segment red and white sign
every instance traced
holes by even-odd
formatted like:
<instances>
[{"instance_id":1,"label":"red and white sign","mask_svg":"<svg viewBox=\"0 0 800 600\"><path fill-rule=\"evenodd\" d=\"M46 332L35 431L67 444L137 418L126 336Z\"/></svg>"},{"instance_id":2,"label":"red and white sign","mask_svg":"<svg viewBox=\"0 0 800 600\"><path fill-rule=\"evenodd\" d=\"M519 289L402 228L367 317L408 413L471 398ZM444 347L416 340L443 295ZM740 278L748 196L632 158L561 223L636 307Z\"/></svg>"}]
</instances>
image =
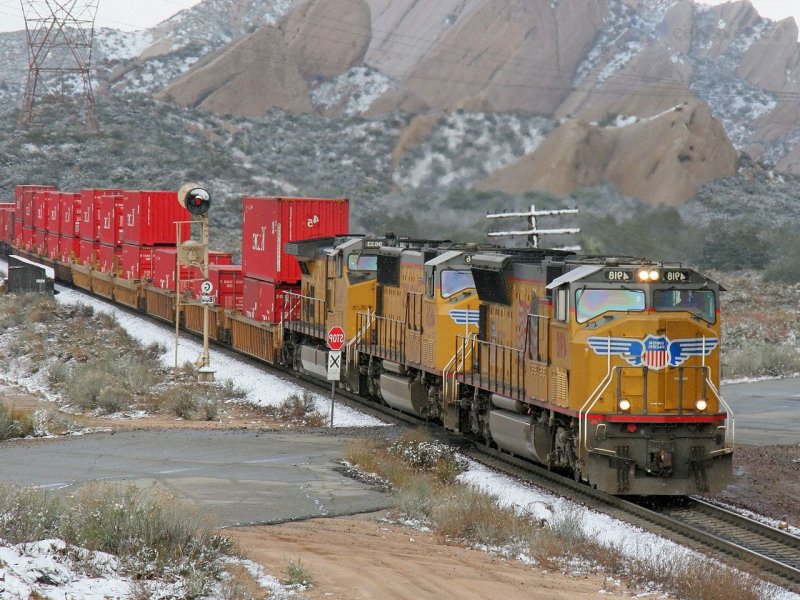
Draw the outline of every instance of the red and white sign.
<instances>
[{"instance_id":1,"label":"red and white sign","mask_svg":"<svg viewBox=\"0 0 800 600\"><path fill-rule=\"evenodd\" d=\"M333 351L339 351L344 346L346 339L344 330L339 326L332 326L327 334L327 346Z\"/></svg>"}]
</instances>

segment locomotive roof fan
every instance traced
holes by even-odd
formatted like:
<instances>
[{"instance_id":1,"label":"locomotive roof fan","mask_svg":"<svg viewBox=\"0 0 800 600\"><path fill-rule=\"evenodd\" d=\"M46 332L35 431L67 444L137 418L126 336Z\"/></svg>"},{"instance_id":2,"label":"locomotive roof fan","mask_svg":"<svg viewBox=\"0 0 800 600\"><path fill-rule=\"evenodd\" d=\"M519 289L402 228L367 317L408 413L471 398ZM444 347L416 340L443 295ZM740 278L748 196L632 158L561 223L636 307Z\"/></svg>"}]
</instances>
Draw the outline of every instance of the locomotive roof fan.
<instances>
[{"instance_id":1,"label":"locomotive roof fan","mask_svg":"<svg viewBox=\"0 0 800 600\"><path fill-rule=\"evenodd\" d=\"M181 205L189 211L192 215L199 216L205 215L209 210L211 203L211 197L208 191L196 184L192 183L186 183L178 190L178 200Z\"/></svg>"}]
</instances>

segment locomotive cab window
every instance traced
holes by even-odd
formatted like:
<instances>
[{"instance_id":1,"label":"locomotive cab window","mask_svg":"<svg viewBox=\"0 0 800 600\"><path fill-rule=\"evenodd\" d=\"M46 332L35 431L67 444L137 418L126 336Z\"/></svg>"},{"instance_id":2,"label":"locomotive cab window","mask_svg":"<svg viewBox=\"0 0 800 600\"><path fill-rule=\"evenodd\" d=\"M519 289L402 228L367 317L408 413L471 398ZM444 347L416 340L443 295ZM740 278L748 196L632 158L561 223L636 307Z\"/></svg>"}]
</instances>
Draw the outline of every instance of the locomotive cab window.
<instances>
[{"instance_id":1,"label":"locomotive cab window","mask_svg":"<svg viewBox=\"0 0 800 600\"><path fill-rule=\"evenodd\" d=\"M716 306L715 295L713 291L709 290L665 289L653 291L653 305L656 311L663 312L670 312L685 311L699 317L709 323L715 323Z\"/></svg>"},{"instance_id":2,"label":"locomotive cab window","mask_svg":"<svg viewBox=\"0 0 800 600\"><path fill-rule=\"evenodd\" d=\"M466 290L475 290L475 284L471 271L446 270L441 273L441 286L442 298L447 298Z\"/></svg>"},{"instance_id":3,"label":"locomotive cab window","mask_svg":"<svg viewBox=\"0 0 800 600\"><path fill-rule=\"evenodd\" d=\"M348 270L353 271L369 271L373 272L377 271L377 261L378 257L375 255L368 255L352 254L348 256Z\"/></svg>"},{"instance_id":4,"label":"locomotive cab window","mask_svg":"<svg viewBox=\"0 0 800 600\"><path fill-rule=\"evenodd\" d=\"M568 290L565 288L560 288L556 290L555 299L555 319L558 321L566 322L569 314L569 299Z\"/></svg>"},{"instance_id":5,"label":"locomotive cab window","mask_svg":"<svg viewBox=\"0 0 800 600\"><path fill-rule=\"evenodd\" d=\"M641 290L609 289L581 289L576 292L576 317L578 322L582 323L608 312L644 311L645 307L645 292Z\"/></svg>"}]
</instances>

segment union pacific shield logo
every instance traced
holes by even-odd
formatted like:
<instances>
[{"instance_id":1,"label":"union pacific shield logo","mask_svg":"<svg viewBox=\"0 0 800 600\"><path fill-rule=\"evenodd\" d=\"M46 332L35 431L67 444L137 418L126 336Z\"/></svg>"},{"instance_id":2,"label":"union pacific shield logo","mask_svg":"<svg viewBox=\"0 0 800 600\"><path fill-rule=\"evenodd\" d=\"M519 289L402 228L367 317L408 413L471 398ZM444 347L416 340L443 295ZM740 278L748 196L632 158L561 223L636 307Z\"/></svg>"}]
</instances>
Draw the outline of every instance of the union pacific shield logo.
<instances>
[{"instance_id":1,"label":"union pacific shield logo","mask_svg":"<svg viewBox=\"0 0 800 600\"><path fill-rule=\"evenodd\" d=\"M630 338L606 337L593 336L587 339L588 345L596 354L606 356L611 355L620 356L630 364L634 366L645 366L654 370L660 370L668 366L676 367L681 365L691 356L709 355L719 345L719 340L715 338L691 338L671 340L664 336L649 335L642 340Z\"/></svg>"},{"instance_id":2,"label":"union pacific shield logo","mask_svg":"<svg viewBox=\"0 0 800 600\"><path fill-rule=\"evenodd\" d=\"M479 321L479 310L463 309L454 309L449 311L451 319L458 325L478 325Z\"/></svg>"},{"instance_id":3,"label":"union pacific shield logo","mask_svg":"<svg viewBox=\"0 0 800 600\"><path fill-rule=\"evenodd\" d=\"M668 362L668 341L666 337L662 336L658 337L652 336L648 336L644 341L644 350L643 361L645 365L656 370L664 368Z\"/></svg>"}]
</instances>

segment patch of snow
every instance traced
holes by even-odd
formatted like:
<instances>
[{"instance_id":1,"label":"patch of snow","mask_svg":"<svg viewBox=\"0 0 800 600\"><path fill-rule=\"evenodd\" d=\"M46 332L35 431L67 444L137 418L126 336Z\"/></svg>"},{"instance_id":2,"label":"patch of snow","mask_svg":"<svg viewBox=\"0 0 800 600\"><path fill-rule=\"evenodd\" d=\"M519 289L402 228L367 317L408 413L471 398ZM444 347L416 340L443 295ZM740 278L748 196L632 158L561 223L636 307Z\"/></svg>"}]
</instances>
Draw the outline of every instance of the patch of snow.
<instances>
[{"instance_id":1,"label":"patch of snow","mask_svg":"<svg viewBox=\"0 0 800 600\"><path fill-rule=\"evenodd\" d=\"M94 45L101 60L115 61L132 59L140 55L153 41L153 34L149 31L136 31L128 32L105 28L95 30Z\"/></svg>"},{"instance_id":2,"label":"patch of snow","mask_svg":"<svg viewBox=\"0 0 800 600\"><path fill-rule=\"evenodd\" d=\"M319 84L311 93L311 101L318 109L327 110L339 107L345 115L354 116L366 112L379 97L394 87L391 79L379 71L363 66L354 67L333 79Z\"/></svg>"},{"instance_id":3,"label":"patch of snow","mask_svg":"<svg viewBox=\"0 0 800 600\"><path fill-rule=\"evenodd\" d=\"M534 151L541 144L552 127L552 122L543 118L509 114L460 113L456 112L441 118L432 129L425 141L414 148L405 156L393 175L395 183L401 188L414 189L426 186L466 186Z\"/></svg>"},{"instance_id":4,"label":"patch of snow","mask_svg":"<svg viewBox=\"0 0 800 600\"><path fill-rule=\"evenodd\" d=\"M236 386L247 390L246 401L261 406L279 406L289 395L302 393L303 389L294 382L266 372L262 369L212 347L210 351L210 362L218 380L231 379ZM56 298L61 304L80 304L92 307L95 311L113 315L119 323L133 337L145 345L156 343L165 345L171 350L160 357L166 367L174 366L175 354L174 328L165 324L154 323L144 318L122 310L109 303L74 290L57 286L59 293ZM387 423L337 403L334 412L334 427L369 427L383 425ZM179 340L177 356L178 366L188 362L195 362L202 352L202 344L184 335ZM313 395L319 414L329 415L330 398L317 394Z\"/></svg>"}]
</instances>

